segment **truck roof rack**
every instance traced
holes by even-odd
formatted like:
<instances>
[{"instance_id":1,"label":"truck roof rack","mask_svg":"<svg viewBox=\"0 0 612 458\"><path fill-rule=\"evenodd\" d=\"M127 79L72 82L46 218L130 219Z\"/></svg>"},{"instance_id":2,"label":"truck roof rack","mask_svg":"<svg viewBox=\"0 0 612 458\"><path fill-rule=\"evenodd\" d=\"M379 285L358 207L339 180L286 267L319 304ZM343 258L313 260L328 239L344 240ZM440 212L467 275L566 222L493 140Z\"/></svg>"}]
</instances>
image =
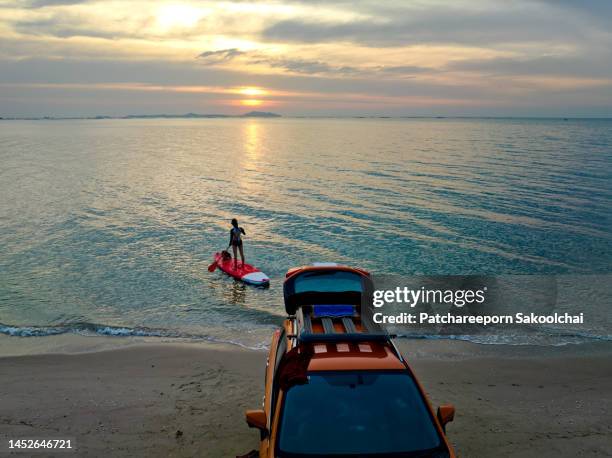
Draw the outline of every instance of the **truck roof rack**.
<instances>
[{"instance_id":1,"label":"truck roof rack","mask_svg":"<svg viewBox=\"0 0 612 458\"><path fill-rule=\"evenodd\" d=\"M379 326L357 313L357 307L352 305L303 305L296 311L296 335L298 342L309 343L326 343L380 341L388 341L395 336L388 333Z\"/></svg>"}]
</instances>

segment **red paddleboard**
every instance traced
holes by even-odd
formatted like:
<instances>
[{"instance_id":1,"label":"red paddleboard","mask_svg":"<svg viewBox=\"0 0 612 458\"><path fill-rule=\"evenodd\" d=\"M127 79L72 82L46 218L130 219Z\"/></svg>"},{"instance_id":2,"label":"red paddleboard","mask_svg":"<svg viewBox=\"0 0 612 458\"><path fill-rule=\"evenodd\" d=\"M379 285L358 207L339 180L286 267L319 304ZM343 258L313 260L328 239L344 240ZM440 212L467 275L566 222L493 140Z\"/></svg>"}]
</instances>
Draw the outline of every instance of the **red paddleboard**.
<instances>
[{"instance_id":1,"label":"red paddleboard","mask_svg":"<svg viewBox=\"0 0 612 458\"><path fill-rule=\"evenodd\" d=\"M261 286L269 286L269 279L266 274L260 271L258 268L247 263L243 264L241 260L237 260L235 267L234 259L230 258L224 259L221 252L217 252L214 256L215 263L219 269L236 279L252 285Z\"/></svg>"}]
</instances>

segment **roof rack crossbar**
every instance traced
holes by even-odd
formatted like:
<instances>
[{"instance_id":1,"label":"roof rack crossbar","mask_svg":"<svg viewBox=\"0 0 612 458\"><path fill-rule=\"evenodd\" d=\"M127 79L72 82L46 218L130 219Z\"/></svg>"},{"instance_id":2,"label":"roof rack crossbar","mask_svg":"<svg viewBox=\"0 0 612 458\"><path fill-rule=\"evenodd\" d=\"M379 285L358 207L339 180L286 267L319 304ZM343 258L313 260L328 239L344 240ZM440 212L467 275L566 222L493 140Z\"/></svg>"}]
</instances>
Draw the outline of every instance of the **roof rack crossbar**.
<instances>
[{"instance_id":1,"label":"roof rack crossbar","mask_svg":"<svg viewBox=\"0 0 612 458\"><path fill-rule=\"evenodd\" d=\"M335 333L335 329L332 320L328 317L324 317L321 319L325 334L333 334Z\"/></svg>"},{"instance_id":2,"label":"roof rack crossbar","mask_svg":"<svg viewBox=\"0 0 612 458\"><path fill-rule=\"evenodd\" d=\"M312 323L310 314L306 313L305 313L300 309L298 316L298 322L301 321L303 330L302 332L308 333L312 333Z\"/></svg>"},{"instance_id":3,"label":"roof rack crossbar","mask_svg":"<svg viewBox=\"0 0 612 458\"><path fill-rule=\"evenodd\" d=\"M342 320L343 325L345 329L346 333L357 333L357 330L352 319L347 317L343 317Z\"/></svg>"}]
</instances>

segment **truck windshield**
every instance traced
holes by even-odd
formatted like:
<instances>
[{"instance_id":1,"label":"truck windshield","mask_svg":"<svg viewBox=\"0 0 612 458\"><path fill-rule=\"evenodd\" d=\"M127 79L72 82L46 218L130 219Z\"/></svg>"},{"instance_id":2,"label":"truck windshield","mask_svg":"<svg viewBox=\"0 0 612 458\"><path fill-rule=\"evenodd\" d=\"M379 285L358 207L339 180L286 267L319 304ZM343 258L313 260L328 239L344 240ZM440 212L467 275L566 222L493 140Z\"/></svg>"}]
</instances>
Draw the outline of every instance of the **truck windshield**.
<instances>
[{"instance_id":1,"label":"truck windshield","mask_svg":"<svg viewBox=\"0 0 612 458\"><path fill-rule=\"evenodd\" d=\"M356 372L321 372L309 374L308 384L292 386L285 395L277 447L278 456L291 458L332 456L337 457L369 456L418 457L443 457L448 456L422 397L410 375L406 372L382 372L360 371Z\"/></svg>"}]
</instances>

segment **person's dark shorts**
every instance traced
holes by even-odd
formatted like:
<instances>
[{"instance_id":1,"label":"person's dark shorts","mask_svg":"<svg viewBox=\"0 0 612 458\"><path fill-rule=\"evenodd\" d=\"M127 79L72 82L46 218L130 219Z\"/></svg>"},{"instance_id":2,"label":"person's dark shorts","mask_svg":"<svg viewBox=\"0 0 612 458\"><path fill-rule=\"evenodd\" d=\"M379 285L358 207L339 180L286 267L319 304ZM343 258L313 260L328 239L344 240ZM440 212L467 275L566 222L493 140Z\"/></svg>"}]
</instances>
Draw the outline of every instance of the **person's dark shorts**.
<instances>
[{"instance_id":1,"label":"person's dark shorts","mask_svg":"<svg viewBox=\"0 0 612 458\"><path fill-rule=\"evenodd\" d=\"M239 247L243 246L242 245L242 240L238 240L240 241L232 241L232 246Z\"/></svg>"}]
</instances>

